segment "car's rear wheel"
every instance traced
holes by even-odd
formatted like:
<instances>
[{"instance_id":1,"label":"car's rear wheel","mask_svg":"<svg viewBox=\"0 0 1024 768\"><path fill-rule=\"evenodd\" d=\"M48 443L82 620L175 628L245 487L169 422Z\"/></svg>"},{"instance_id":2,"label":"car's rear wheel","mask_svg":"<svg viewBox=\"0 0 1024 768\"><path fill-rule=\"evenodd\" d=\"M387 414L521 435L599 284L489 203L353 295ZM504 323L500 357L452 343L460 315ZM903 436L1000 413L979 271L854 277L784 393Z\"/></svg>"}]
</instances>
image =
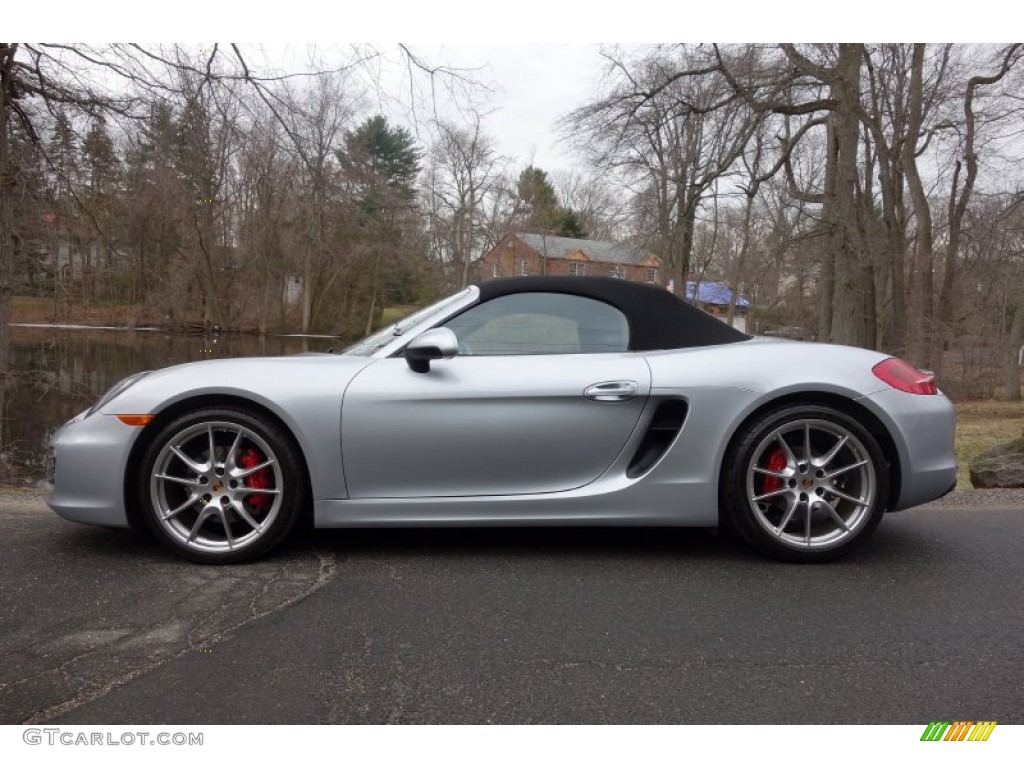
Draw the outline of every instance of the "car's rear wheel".
<instances>
[{"instance_id":1,"label":"car's rear wheel","mask_svg":"<svg viewBox=\"0 0 1024 768\"><path fill-rule=\"evenodd\" d=\"M814 405L793 405L771 411L744 428L732 444L723 469L723 512L728 523L747 541L770 556L797 562L821 562L841 557L863 543L878 524L885 511L888 497L888 466L876 439L853 418L833 408Z\"/></svg>"},{"instance_id":2,"label":"car's rear wheel","mask_svg":"<svg viewBox=\"0 0 1024 768\"><path fill-rule=\"evenodd\" d=\"M258 557L279 543L294 526L305 500L302 466L292 439L281 428L244 409L229 407L204 408L171 421L150 441L141 464L142 470L138 485L138 498L144 522L160 541L178 553L194 561L209 564L237 563Z\"/></svg>"}]
</instances>

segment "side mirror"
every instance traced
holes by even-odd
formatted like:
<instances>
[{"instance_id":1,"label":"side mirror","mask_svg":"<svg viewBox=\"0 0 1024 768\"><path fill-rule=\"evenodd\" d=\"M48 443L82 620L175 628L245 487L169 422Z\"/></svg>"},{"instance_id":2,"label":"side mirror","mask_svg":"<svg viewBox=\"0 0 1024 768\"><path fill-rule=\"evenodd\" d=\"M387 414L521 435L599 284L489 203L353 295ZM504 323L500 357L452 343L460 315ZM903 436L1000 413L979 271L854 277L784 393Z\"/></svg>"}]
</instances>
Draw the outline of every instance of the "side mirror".
<instances>
[{"instance_id":1,"label":"side mirror","mask_svg":"<svg viewBox=\"0 0 1024 768\"><path fill-rule=\"evenodd\" d=\"M430 370L430 360L449 359L458 353L458 340L454 333L448 328L435 328L421 334L412 340L405 349L404 356L411 370L418 373L425 373Z\"/></svg>"}]
</instances>

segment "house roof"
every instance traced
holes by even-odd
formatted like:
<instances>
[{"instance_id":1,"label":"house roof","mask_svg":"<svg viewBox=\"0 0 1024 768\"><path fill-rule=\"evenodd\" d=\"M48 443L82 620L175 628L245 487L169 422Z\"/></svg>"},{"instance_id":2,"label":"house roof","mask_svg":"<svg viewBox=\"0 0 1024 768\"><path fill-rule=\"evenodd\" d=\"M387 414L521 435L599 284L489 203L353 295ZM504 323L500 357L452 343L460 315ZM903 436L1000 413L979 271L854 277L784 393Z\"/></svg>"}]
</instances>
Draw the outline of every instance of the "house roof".
<instances>
[{"instance_id":1,"label":"house roof","mask_svg":"<svg viewBox=\"0 0 1024 768\"><path fill-rule=\"evenodd\" d=\"M610 242L526 233L518 233L514 235L530 247L549 258L570 259L575 252L580 251L590 260L594 262L614 264L643 265L654 256L641 249L629 245Z\"/></svg>"},{"instance_id":2,"label":"house roof","mask_svg":"<svg viewBox=\"0 0 1024 768\"><path fill-rule=\"evenodd\" d=\"M686 288L686 296L688 300L706 304L720 305L724 306L729 304L733 292L727 285L721 282L702 282L698 284L694 281L687 281ZM747 308L751 302L739 295L736 300L736 307Z\"/></svg>"}]
</instances>

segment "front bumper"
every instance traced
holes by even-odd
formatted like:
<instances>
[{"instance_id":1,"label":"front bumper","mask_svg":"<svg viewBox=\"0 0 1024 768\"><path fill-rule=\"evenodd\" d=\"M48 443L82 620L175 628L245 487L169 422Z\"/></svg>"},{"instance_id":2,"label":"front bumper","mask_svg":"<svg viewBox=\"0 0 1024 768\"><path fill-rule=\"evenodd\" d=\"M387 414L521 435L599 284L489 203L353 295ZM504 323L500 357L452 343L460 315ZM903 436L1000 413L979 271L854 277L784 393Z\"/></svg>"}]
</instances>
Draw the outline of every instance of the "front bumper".
<instances>
[{"instance_id":1,"label":"front bumper","mask_svg":"<svg viewBox=\"0 0 1024 768\"><path fill-rule=\"evenodd\" d=\"M114 527L129 527L124 501L124 472L131 449L141 430L121 423L115 416L99 413L88 416L83 412L57 430L51 438L50 444L54 457L54 491L47 499L48 505L60 516L70 521Z\"/></svg>"},{"instance_id":2,"label":"front bumper","mask_svg":"<svg viewBox=\"0 0 1024 768\"><path fill-rule=\"evenodd\" d=\"M943 496L956 486L956 466L953 447L955 424L955 407L944 395L915 395L891 389L862 398L860 402L870 408L883 422L893 439L901 465L900 494L891 511L913 507Z\"/></svg>"}]
</instances>

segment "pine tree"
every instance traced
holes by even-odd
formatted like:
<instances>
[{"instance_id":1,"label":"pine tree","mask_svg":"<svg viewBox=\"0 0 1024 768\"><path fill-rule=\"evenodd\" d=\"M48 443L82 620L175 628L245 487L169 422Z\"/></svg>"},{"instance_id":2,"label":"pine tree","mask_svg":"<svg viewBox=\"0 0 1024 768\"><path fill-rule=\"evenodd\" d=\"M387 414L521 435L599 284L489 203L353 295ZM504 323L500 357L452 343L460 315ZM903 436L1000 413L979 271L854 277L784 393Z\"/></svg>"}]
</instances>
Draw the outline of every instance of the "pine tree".
<instances>
[{"instance_id":1,"label":"pine tree","mask_svg":"<svg viewBox=\"0 0 1024 768\"><path fill-rule=\"evenodd\" d=\"M568 208L563 210L559 217L556 232L560 236L579 239L585 239L587 234L580 219L573 210Z\"/></svg>"},{"instance_id":2,"label":"pine tree","mask_svg":"<svg viewBox=\"0 0 1024 768\"><path fill-rule=\"evenodd\" d=\"M552 230L558 228L562 213L555 191L545 171L531 165L524 169L520 174L517 185L517 194L525 216L524 226L529 230L535 231Z\"/></svg>"}]
</instances>

